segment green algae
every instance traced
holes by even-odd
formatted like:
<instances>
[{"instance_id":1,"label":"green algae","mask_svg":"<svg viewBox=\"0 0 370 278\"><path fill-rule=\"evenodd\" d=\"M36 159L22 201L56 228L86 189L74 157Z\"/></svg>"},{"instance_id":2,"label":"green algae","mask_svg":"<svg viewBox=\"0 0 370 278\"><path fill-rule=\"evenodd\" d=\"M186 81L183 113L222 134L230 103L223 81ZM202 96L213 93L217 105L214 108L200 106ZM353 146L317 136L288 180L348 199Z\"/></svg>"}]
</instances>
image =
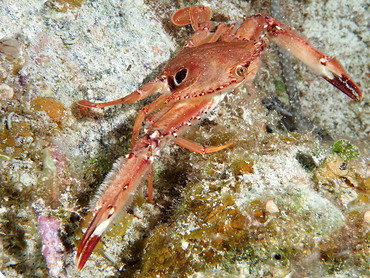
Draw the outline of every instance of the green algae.
<instances>
[{"instance_id":1,"label":"green algae","mask_svg":"<svg viewBox=\"0 0 370 278\"><path fill-rule=\"evenodd\" d=\"M358 147L355 147L357 146L351 144L349 141L343 140L338 140L332 145L332 149L334 153L336 153L345 161L349 161L349 160L358 158L360 154L359 151Z\"/></svg>"},{"instance_id":2,"label":"green algae","mask_svg":"<svg viewBox=\"0 0 370 278\"><path fill-rule=\"evenodd\" d=\"M275 86L276 91L281 94L285 92L286 90L285 83L282 81L275 79L274 78L273 82Z\"/></svg>"}]
</instances>

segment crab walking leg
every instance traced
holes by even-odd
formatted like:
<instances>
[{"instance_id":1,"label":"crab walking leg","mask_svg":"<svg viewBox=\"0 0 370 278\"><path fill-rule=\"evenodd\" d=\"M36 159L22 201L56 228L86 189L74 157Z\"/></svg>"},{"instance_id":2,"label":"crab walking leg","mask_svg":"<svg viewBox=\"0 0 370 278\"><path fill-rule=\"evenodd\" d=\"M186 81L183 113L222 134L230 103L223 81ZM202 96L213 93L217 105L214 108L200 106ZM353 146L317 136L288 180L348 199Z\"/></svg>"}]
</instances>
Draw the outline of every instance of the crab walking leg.
<instances>
[{"instance_id":1,"label":"crab walking leg","mask_svg":"<svg viewBox=\"0 0 370 278\"><path fill-rule=\"evenodd\" d=\"M207 98L195 100L191 102L177 102L165 109L159 111L147 120L147 133L137 141L133 148L131 153L118 161L103 183L99 200L94 210L94 218L84 235L79 246L77 253L78 270L81 270L91 254L94 248L119 212L124 210L129 204L142 179L148 175L148 191L149 199L153 200L153 179L152 156L162 149L169 141L173 140L180 145L200 153L207 153L221 150L231 145L231 143L219 147L205 148L176 135L175 134L184 132L187 127L186 123L197 120L203 114L210 110L220 100L208 97Z\"/></svg>"},{"instance_id":2,"label":"crab walking leg","mask_svg":"<svg viewBox=\"0 0 370 278\"><path fill-rule=\"evenodd\" d=\"M174 13L172 17L172 21L175 25L180 26L189 25L190 23L195 31L200 30L199 26L210 20L211 15L211 11L208 7L200 6L191 6L179 10Z\"/></svg>"},{"instance_id":3,"label":"crab walking leg","mask_svg":"<svg viewBox=\"0 0 370 278\"><path fill-rule=\"evenodd\" d=\"M102 103L95 103L85 100L80 100L77 104L84 107L95 108L103 108L109 106L121 104L127 104L135 102L143 99L158 92L168 93L169 91L167 81L163 77L159 77L147 83L137 90L133 92L125 97L113 101Z\"/></svg>"},{"instance_id":4,"label":"crab walking leg","mask_svg":"<svg viewBox=\"0 0 370 278\"><path fill-rule=\"evenodd\" d=\"M251 16L248 18L244 19L243 23L241 24L239 28L235 29L233 25L230 29L230 32L227 32L224 37L221 38L222 41L233 41L248 40L258 42L259 39L262 32L265 21L265 18L260 15L253 15L255 16Z\"/></svg>"},{"instance_id":5,"label":"crab walking leg","mask_svg":"<svg viewBox=\"0 0 370 278\"><path fill-rule=\"evenodd\" d=\"M96 245L104 234L119 212L129 205L130 201L143 177L148 174L148 190L149 200L153 201L153 167L151 157L151 150L149 149L138 154L132 153L128 155L128 158L121 158L114 166L115 169L110 173L103 184L107 189L96 205L94 218L84 235L82 239L78 250L76 259L78 263L78 270L82 269ZM177 144L200 154L215 152L226 148L233 144L232 142L222 146L206 148L180 137L178 137L173 141ZM145 142L150 141L150 135L140 139ZM139 141L137 145L142 145ZM114 176L114 179L110 179Z\"/></svg>"},{"instance_id":6,"label":"crab walking leg","mask_svg":"<svg viewBox=\"0 0 370 278\"><path fill-rule=\"evenodd\" d=\"M130 149L134 149L133 148L137 140L141 127L146 115L150 114L159 109L162 108L168 96L167 94L163 94L157 99L152 103L142 108L139 113L137 117L133 128L133 132L131 140Z\"/></svg>"},{"instance_id":7,"label":"crab walking leg","mask_svg":"<svg viewBox=\"0 0 370 278\"><path fill-rule=\"evenodd\" d=\"M207 148L190 141L182 137L178 137L172 141L178 145L183 147L200 154L203 154L215 152L226 148L232 145L234 143L232 142L228 143L228 144L216 147L207 147Z\"/></svg>"},{"instance_id":8,"label":"crab walking leg","mask_svg":"<svg viewBox=\"0 0 370 278\"><path fill-rule=\"evenodd\" d=\"M183 47L194 47L208 42L215 35L209 32L214 26L214 22L210 21L211 12L208 7L200 6L194 6L192 7L187 7L180 10L175 13L172 17L172 21L175 25L180 26L191 24L195 32L187 41ZM224 31L221 28L219 31L220 32Z\"/></svg>"},{"instance_id":9,"label":"crab walking leg","mask_svg":"<svg viewBox=\"0 0 370 278\"><path fill-rule=\"evenodd\" d=\"M152 202L153 200L153 164L150 165L150 170L148 176L148 198L149 202Z\"/></svg>"},{"instance_id":10,"label":"crab walking leg","mask_svg":"<svg viewBox=\"0 0 370 278\"><path fill-rule=\"evenodd\" d=\"M227 30L228 29L226 24L223 22L221 22L217 27L216 31L214 33L208 42L209 43L216 42Z\"/></svg>"},{"instance_id":11,"label":"crab walking leg","mask_svg":"<svg viewBox=\"0 0 370 278\"><path fill-rule=\"evenodd\" d=\"M132 198L142 179L149 174L148 183L148 189L149 199L153 200L153 180L152 155L156 153L171 140L177 140L177 144L183 146L200 153L207 153L221 150L231 145L232 143L223 146L210 148L205 148L180 137L176 138L174 134L183 132L186 128L186 123L190 121L195 120L207 111L209 111L217 101L212 98L207 98L187 103L176 103L165 110L161 110L156 113L162 117L156 118L155 114L150 118L155 121L149 125L149 131L137 141L130 154L126 157L121 159L114 165L114 169L109 173L102 186L102 193L94 211L94 218L83 237L77 252L77 269L81 270L90 256L94 248L119 212L129 205ZM156 124L159 124L159 129L156 128Z\"/></svg>"},{"instance_id":12,"label":"crab walking leg","mask_svg":"<svg viewBox=\"0 0 370 278\"><path fill-rule=\"evenodd\" d=\"M354 100L356 101L360 101L362 96L360 90L350 78L348 74L336 58L330 57L321 52L308 43L305 39L294 32L288 27L284 25L274 18L265 15L267 33L269 38L270 39L285 49L291 54L300 60L329 82Z\"/></svg>"},{"instance_id":13,"label":"crab walking leg","mask_svg":"<svg viewBox=\"0 0 370 278\"><path fill-rule=\"evenodd\" d=\"M106 178L102 186L102 195L97 204L94 211L94 218L84 235L82 239L78 250L76 259L78 263L78 270L81 270L90 256L94 248L109 226L114 220L117 214L130 204L131 200L141 181L151 170L152 159L151 158L150 142L151 142L150 136L145 136L139 140L132 153L125 157L120 158L116 163L111 171Z\"/></svg>"}]
</instances>

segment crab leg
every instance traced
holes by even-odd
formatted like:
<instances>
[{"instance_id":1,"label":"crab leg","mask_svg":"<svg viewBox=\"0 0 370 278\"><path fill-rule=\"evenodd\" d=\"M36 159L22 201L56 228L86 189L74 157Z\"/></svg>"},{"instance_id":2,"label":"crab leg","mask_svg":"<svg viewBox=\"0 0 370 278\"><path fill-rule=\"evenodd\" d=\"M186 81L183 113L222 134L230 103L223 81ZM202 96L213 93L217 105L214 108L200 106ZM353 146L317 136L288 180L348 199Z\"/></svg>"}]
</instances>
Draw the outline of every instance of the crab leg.
<instances>
[{"instance_id":1,"label":"crab leg","mask_svg":"<svg viewBox=\"0 0 370 278\"><path fill-rule=\"evenodd\" d=\"M113 105L124 104L132 103L143 99L158 92L164 93L155 101L149 105L142 108L139 113L136 119L133 130L133 134L131 139L130 150L134 146L140 131L141 127L146 115L147 115L159 109L163 106L165 101L168 97L170 93L169 87L165 77L159 77L154 80L147 83L143 86L137 90L125 97L120 99L108 102L102 103L94 103L89 101L83 100L79 101L78 105L86 107L97 108L102 108Z\"/></svg>"},{"instance_id":2,"label":"crab leg","mask_svg":"<svg viewBox=\"0 0 370 278\"><path fill-rule=\"evenodd\" d=\"M176 25L178 26L182 26L191 24L194 30L199 30L201 25L202 25L206 22L208 22L211 16L211 12L209 8L208 7L200 6L191 6L179 10L173 14L172 18L172 22Z\"/></svg>"},{"instance_id":3,"label":"crab leg","mask_svg":"<svg viewBox=\"0 0 370 278\"><path fill-rule=\"evenodd\" d=\"M201 154L203 154L215 152L226 148L232 145L234 143L232 142L228 143L228 144L216 147L209 147L207 148L190 141L182 137L178 137L172 141L174 142L174 143L185 148L198 153Z\"/></svg>"},{"instance_id":4,"label":"crab leg","mask_svg":"<svg viewBox=\"0 0 370 278\"><path fill-rule=\"evenodd\" d=\"M186 123L197 119L214 105L216 101L212 98L208 98L186 103L182 102L177 102L165 109L159 111L148 119L149 127L150 131L136 142L130 154L125 157L118 160L102 185L101 196L94 210L94 218L83 237L77 252L78 270L81 270L91 254L94 248L119 212L129 205L132 198L142 179L148 175L148 191L149 199L153 200L153 180L152 155L157 153L166 144L172 139L179 145L199 153L207 153L221 150L231 145L231 143L218 147L205 148L176 135L176 132L183 132L187 127ZM158 123L159 128L155 128Z\"/></svg>"},{"instance_id":5,"label":"crab leg","mask_svg":"<svg viewBox=\"0 0 370 278\"><path fill-rule=\"evenodd\" d=\"M183 47L194 47L208 42L211 40L215 42L222 33L226 31L226 25L224 24L219 25L215 34L210 33L210 31L214 26L214 22L210 21L211 12L208 7L200 6L194 6L181 9L174 13L172 17L172 21L175 25L180 26L191 24L195 32L187 41Z\"/></svg>"},{"instance_id":6,"label":"crab leg","mask_svg":"<svg viewBox=\"0 0 370 278\"><path fill-rule=\"evenodd\" d=\"M151 170L152 159L151 158L151 151L149 147L151 140L149 136L145 136L139 140L132 153L125 157L120 158L115 164L112 170L106 178L103 184L102 195L97 204L94 211L94 218L83 237L77 252L76 260L78 264L78 270L81 270L90 256L94 248L104 234L119 212L129 205L131 200L143 177L147 175Z\"/></svg>"},{"instance_id":7,"label":"crab leg","mask_svg":"<svg viewBox=\"0 0 370 278\"><path fill-rule=\"evenodd\" d=\"M153 200L153 164L150 165L150 170L148 176L148 198L149 202L152 202Z\"/></svg>"},{"instance_id":8,"label":"crab leg","mask_svg":"<svg viewBox=\"0 0 370 278\"><path fill-rule=\"evenodd\" d=\"M135 102L143 99L158 92L164 92L169 91L168 86L166 81L164 77L159 77L147 83L137 90L133 92L125 97L113 101L102 103L95 103L85 100L78 101L77 104L84 107L95 108L103 108L109 106L121 104L127 104Z\"/></svg>"},{"instance_id":9,"label":"crab leg","mask_svg":"<svg viewBox=\"0 0 370 278\"><path fill-rule=\"evenodd\" d=\"M152 103L142 108L139 113L137 117L133 128L133 132L131 140L130 149L134 149L133 148L137 140L141 127L146 115L150 114L155 111L161 108L164 104L168 96L167 94L163 94L157 99Z\"/></svg>"},{"instance_id":10,"label":"crab leg","mask_svg":"<svg viewBox=\"0 0 370 278\"><path fill-rule=\"evenodd\" d=\"M242 40L253 41L257 42L262 32L265 21L264 17L260 15L255 15L243 20L245 21L241 24L239 28L235 28L235 25L231 26L220 40L222 41L229 42L233 42Z\"/></svg>"},{"instance_id":11,"label":"crab leg","mask_svg":"<svg viewBox=\"0 0 370 278\"><path fill-rule=\"evenodd\" d=\"M227 30L227 25L223 22L221 22L217 27L216 31L214 33L208 42L209 43L216 42Z\"/></svg>"},{"instance_id":12,"label":"crab leg","mask_svg":"<svg viewBox=\"0 0 370 278\"><path fill-rule=\"evenodd\" d=\"M267 33L269 38L270 39L285 49L291 54L300 60L329 82L354 100L356 101L360 101L362 96L360 90L350 78L348 74L337 60L336 58L329 57L318 50L311 45L302 37L298 35L289 28L270 16L265 16Z\"/></svg>"}]
</instances>

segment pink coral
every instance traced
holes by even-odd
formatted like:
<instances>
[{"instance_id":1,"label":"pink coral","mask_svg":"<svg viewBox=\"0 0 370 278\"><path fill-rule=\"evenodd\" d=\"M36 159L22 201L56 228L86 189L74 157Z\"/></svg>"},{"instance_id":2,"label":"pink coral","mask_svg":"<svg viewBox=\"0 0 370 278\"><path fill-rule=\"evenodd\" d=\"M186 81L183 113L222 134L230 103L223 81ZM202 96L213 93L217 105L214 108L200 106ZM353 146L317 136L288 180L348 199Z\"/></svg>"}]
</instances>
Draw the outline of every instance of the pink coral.
<instances>
[{"instance_id":1,"label":"pink coral","mask_svg":"<svg viewBox=\"0 0 370 278\"><path fill-rule=\"evenodd\" d=\"M58 235L58 232L60 228L61 222L54 217L49 217L44 215L38 216L38 223L42 238L43 248L42 246L42 251L47 263L51 277L66 277L64 271L64 265L63 261L64 247Z\"/></svg>"}]
</instances>

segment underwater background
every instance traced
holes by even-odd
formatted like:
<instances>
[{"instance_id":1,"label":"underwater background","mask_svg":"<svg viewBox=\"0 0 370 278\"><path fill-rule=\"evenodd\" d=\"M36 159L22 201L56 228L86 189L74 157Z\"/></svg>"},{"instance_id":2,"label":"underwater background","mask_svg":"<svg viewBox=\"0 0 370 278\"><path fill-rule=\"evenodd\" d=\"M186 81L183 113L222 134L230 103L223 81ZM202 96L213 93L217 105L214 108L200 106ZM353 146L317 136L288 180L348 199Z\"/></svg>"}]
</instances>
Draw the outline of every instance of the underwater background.
<instances>
[{"instance_id":1,"label":"underwater background","mask_svg":"<svg viewBox=\"0 0 370 278\"><path fill-rule=\"evenodd\" d=\"M370 5L368 1L329 0L325 1L295 0L277 1L155 1L31 0L27 1L5 0L0 3L0 271L4 277L322 277L370 277L370 68ZM154 161L154 202L147 202L145 180L128 212L108 230L81 272L76 272L75 257L79 242L91 219L89 204L116 159L128 153L135 118L141 108L155 100L155 96L134 104L98 109L83 109L75 104L80 100L106 102L125 96L158 75L165 64L181 47L193 32L191 27L176 27L171 22L171 16L178 9L200 3L211 8L214 22L238 23L246 16L258 13L271 14L270 4L284 24L293 27L319 49L339 60L363 93L362 102L354 102L295 59L291 58L293 82L299 92L300 113L305 117L304 125L287 126L282 108L289 105L287 78L280 67L277 46L271 43L262 60L263 64L255 80L258 96L253 96L245 89L227 95L222 103L198 126L192 127L185 137L205 146L218 146L234 140L233 146L213 154L201 155L177 146L167 146Z\"/></svg>"}]
</instances>

